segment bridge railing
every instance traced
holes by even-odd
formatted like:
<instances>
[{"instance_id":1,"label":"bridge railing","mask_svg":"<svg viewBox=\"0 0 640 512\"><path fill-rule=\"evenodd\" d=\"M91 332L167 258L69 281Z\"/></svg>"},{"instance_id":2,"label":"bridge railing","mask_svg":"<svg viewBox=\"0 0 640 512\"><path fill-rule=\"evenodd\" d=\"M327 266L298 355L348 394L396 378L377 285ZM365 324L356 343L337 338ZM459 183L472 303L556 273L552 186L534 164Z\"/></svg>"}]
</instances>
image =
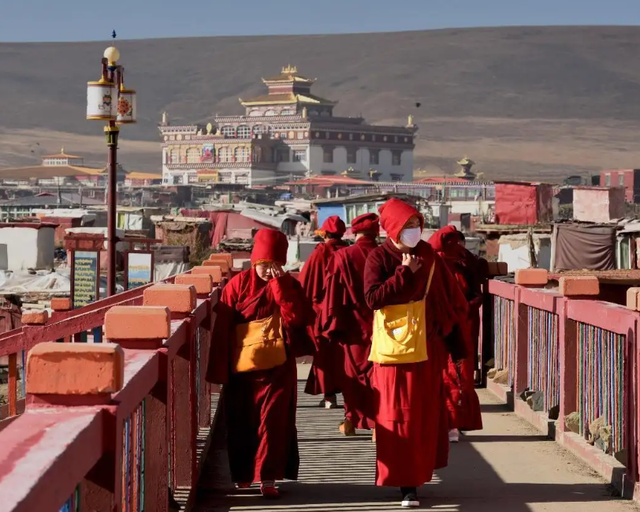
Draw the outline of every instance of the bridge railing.
<instances>
[{"instance_id":1,"label":"bridge railing","mask_svg":"<svg viewBox=\"0 0 640 512\"><path fill-rule=\"evenodd\" d=\"M517 413L579 455L629 496L638 483L639 439L637 413L639 349L636 342L640 317L638 312L623 306L597 300L599 290L597 280L580 278L562 278L559 289L552 290L544 289L542 281L535 286L519 285L503 280L489 280L486 290L490 297L484 303L493 308L491 314L485 311L482 337L483 353L493 352L495 364L487 382L488 388L504 401L511 404Z\"/></svg>"},{"instance_id":2,"label":"bridge railing","mask_svg":"<svg viewBox=\"0 0 640 512\"><path fill-rule=\"evenodd\" d=\"M184 505L192 500L204 455L207 451L213 413L217 410L217 392L204 379L215 316L213 310L221 289L213 286L213 280L221 275L218 267L202 267L191 274L177 276L174 284L156 284L126 296L123 300L97 301L87 313L69 313L61 320L23 328L21 334L13 333L3 337L6 353L30 350L26 366L26 412L6 422L0 434L0 488L4 510L12 512L74 510L167 511L170 498ZM95 329L104 333L107 343L55 343Z\"/></svg>"}]
</instances>

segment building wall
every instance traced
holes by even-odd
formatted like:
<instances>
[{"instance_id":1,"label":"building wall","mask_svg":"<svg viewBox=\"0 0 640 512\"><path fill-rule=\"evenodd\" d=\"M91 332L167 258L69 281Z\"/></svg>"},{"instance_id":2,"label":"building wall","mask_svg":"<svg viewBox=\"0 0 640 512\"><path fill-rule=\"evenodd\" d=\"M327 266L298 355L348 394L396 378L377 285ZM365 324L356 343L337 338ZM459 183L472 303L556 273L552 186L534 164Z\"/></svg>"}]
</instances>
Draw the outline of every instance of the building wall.
<instances>
[{"instance_id":1,"label":"building wall","mask_svg":"<svg viewBox=\"0 0 640 512\"><path fill-rule=\"evenodd\" d=\"M625 189L621 187L606 189L602 188L594 189L587 189L575 188L573 195L573 218L578 221L600 223L607 223L614 219L618 219L624 216L625 210L625 203L624 201Z\"/></svg>"},{"instance_id":2,"label":"building wall","mask_svg":"<svg viewBox=\"0 0 640 512\"><path fill-rule=\"evenodd\" d=\"M30 269L49 269L53 268L55 231L54 227L43 227L38 229L23 227L1 227L0 232L0 270L20 271Z\"/></svg>"},{"instance_id":3,"label":"building wall","mask_svg":"<svg viewBox=\"0 0 640 512\"><path fill-rule=\"evenodd\" d=\"M600 186L609 187L624 187L625 192L624 197L624 201L631 203L640 203L640 169L624 169L622 170L614 170L602 171L600 174Z\"/></svg>"},{"instance_id":4,"label":"building wall","mask_svg":"<svg viewBox=\"0 0 640 512\"><path fill-rule=\"evenodd\" d=\"M534 225L538 223L537 212L537 202L536 187L531 185L525 185L500 183L495 185L496 198L495 203L495 207L496 223L506 225Z\"/></svg>"}]
</instances>

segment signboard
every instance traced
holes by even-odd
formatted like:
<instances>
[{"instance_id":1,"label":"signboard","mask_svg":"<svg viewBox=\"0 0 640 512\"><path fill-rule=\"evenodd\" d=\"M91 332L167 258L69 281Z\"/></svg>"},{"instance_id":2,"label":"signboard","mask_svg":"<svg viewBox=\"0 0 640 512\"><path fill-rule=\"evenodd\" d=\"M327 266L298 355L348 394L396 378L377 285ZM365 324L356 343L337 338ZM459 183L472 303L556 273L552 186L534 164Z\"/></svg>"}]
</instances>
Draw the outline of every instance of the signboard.
<instances>
[{"instance_id":1,"label":"signboard","mask_svg":"<svg viewBox=\"0 0 640 512\"><path fill-rule=\"evenodd\" d=\"M79 308L98 300L99 296L99 252L95 251L74 251L73 257L72 278L72 289L73 305L74 309Z\"/></svg>"},{"instance_id":2,"label":"signboard","mask_svg":"<svg viewBox=\"0 0 640 512\"><path fill-rule=\"evenodd\" d=\"M153 253L149 252L128 252L127 256L126 285L127 289L131 289L148 284L153 281Z\"/></svg>"}]
</instances>

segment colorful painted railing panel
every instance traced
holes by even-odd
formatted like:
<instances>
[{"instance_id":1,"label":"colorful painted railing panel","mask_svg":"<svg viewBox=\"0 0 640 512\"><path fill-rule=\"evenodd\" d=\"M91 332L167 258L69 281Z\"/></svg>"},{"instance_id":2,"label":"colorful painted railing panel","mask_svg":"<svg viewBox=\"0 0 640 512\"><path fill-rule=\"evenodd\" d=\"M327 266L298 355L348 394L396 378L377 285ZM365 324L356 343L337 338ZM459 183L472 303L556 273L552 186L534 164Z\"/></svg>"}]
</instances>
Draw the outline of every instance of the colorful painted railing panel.
<instances>
[{"instance_id":1,"label":"colorful painted railing panel","mask_svg":"<svg viewBox=\"0 0 640 512\"><path fill-rule=\"evenodd\" d=\"M502 370L507 369L509 378L509 383L513 383L515 355L515 304L513 300L494 295L493 298L493 337L495 368Z\"/></svg>"},{"instance_id":2,"label":"colorful painted railing panel","mask_svg":"<svg viewBox=\"0 0 640 512\"><path fill-rule=\"evenodd\" d=\"M71 497L69 499L60 509L59 512L81 512L80 501L80 486L78 486Z\"/></svg>"},{"instance_id":3,"label":"colorful painted railing panel","mask_svg":"<svg viewBox=\"0 0 640 512\"><path fill-rule=\"evenodd\" d=\"M533 307L527 306L529 328L527 333L528 349L528 360L527 383L529 389L543 393L543 409L546 413L552 408L559 405L560 397L560 371L559 348L559 315Z\"/></svg>"},{"instance_id":4,"label":"colorful painted railing panel","mask_svg":"<svg viewBox=\"0 0 640 512\"><path fill-rule=\"evenodd\" d=\"M625 389L627 367L626 360L626 337L598 327L579 322L577 326L578 346L578 410L580 417L580 432L587 438L590 434L590 425L601 417L605 426L611 429L611 440L608 447L608 452L614 454L624 449L627 445L627 427L625 419L625 412L628 404Z\"/></svg>"},{"instance_id":5,"label":"colorful painted railing panel","mask_svg":"<svg viewBox=\"0 0 640 512\"><path fill-rule=\"evenodd\" d=\"M145 441L146 437L145 430L146 417L145 412L145 401L143 401L125 422L122 432L122 486L123 490L121 508L122 512L143 512L145 500Z\"/></svg>"}]
</instances>

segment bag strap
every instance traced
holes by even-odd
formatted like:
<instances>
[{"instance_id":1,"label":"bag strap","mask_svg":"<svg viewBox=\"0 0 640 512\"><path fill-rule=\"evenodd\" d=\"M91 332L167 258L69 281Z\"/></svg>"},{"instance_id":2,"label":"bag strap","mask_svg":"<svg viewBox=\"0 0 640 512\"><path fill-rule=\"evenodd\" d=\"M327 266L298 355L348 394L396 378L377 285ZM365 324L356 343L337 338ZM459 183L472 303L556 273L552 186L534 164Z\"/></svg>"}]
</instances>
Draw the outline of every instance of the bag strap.
<instances>
[{"instance_id":1,"label":"bag strap","mask_svg":"<svg viewBox=\"0 0 640 512\"><path fill-rule=\"evenodd\" d=\"M426 299L428 295L431 286L432 280L434 274L436 261L435 262L435 258L431 267L425 292L424 299Z\"/></svg>"}]
</instances>

